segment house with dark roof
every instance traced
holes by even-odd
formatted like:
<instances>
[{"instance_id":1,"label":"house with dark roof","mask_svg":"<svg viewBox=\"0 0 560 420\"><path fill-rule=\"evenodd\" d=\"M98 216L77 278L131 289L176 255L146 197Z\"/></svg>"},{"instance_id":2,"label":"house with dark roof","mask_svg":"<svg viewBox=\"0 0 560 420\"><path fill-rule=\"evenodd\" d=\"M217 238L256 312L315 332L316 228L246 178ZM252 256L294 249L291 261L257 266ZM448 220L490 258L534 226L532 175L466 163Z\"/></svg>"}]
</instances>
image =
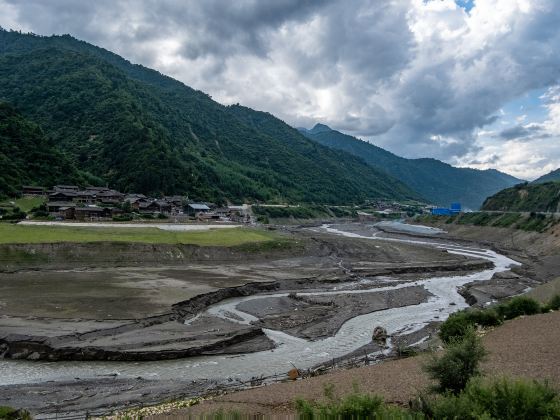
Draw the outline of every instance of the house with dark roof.
<instances>
[{"instance_id":1,"label":"house with dark roof","mask_svg":"<svg viewBox=\"0 0 560 420\"><path fill-rule=\"evenodd\" d=\"M187 214L193 216L195 216L201 213L207 213L211 210L209 206L203 203L189 203L187 206Z\"/></svg>"},{"instance_id":2,"label":"house with dark roof","mask_svg":"<svg viewBox=\"0 0 560 420\"><path fill-rule=\"evenodd\" d=\"M111 217L111 209L109 208L97 207L93 207L76 207L74 211L75 217L78 220L97 220L106 217Z\"/></svg>"},{"instance_id":3,"label":"house with dark roof","mask_svg":"<svg viewBox=\"0 0 560 420\"><path fill-rule=\"evenodd\" d=\"M53 192L49 196L49 201L59 201L72 202L77 196L77 191L65 190L61 190Z\"/></svg>"},{"instance_id":4,"label":"house with dark roof","mask_svg":"<svg viewBox=\"0 0 560 420\"><path fill-rule=\"evenodd\" d=\"M23 186L22 189L22 195L25 196L31 197L36 196L44 196L46 193L46 189L45 187L35 186Z\"/></svg>"},{"instance_id":5,"label":"house with dark roof","mask_svg":"<svg viewBox=\"0 0 560 420\"><path fill-rule=\"evenodd\" d=\"M53 191L55 192L60 191L70 191L77 192L79 191L79 187L74 185L56 185L53 187Z\"/></svg>"}]
</instances>

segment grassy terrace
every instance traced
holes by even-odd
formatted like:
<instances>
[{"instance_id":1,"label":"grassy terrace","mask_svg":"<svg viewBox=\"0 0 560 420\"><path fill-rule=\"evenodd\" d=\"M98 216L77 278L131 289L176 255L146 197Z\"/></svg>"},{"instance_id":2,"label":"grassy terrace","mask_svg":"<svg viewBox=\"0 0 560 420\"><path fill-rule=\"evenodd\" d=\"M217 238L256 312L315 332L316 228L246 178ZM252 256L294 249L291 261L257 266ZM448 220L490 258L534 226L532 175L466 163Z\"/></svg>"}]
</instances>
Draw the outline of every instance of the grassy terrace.
<instances>
[{"instance_id":1,"label":"grassy terrace","mask_svg":"<svg viewBox=\"0 0 560 420\"><path fill-rule=\"evenodd\" d=\"M165 231L154 227L142 228L126 228L118 227L114 228L94 227L39 226L19 225L0 223L0 244L54 243L63 242L85 243L90 242L122 242L160 244L190 244L202 246L233 246L268 242L273 243L286 240L279 235L271 232L245 228L219 229L203 231L177 232Z\"/></svg>"},{"instance_id":2,"label":"grassy terrace","mask_svg":"<svg viewBox=\"0 0 560 420\"><path fill-rule=\"evenodd\" d=\"M29 212L33 208L38 207L45 202L45 199L40 197L24 197L20 198L7 200L0 202L0 206L11 207L13 201L15 205L25 212Z\"/></svg>"}]
</instances>

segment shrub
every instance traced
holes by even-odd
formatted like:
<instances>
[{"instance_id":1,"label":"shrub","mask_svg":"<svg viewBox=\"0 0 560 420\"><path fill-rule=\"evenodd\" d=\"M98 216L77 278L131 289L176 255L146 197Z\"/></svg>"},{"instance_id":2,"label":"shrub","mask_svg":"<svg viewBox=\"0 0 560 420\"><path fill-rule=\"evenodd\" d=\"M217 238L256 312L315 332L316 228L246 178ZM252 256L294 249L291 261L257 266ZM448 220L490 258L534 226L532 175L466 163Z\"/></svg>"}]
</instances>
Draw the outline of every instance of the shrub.
<instances>
[{"instance_id":1,"label":"shrub","mask_svg":"<svg viewBox=\"0 0 560 420\"><path fill-rule=\"evenodd\" d=\"M486 327L500 325L502 321L501 318L495 310L491 309L486 309L484 310L468 310L455 313L449 316L447 320L443 322L440 328L440 338L446 343L450 343L452 340L462 338L468 330L476 325L484 326Z\"/></svg>"},{"instance_id":2,"label":"shrub","mask_svg":"<svg viewBox=\"0 0 560 420\"><path fill-rule=\"evenodd\" d=\"M356 386L353 393L343 398L338 399L334 397L334 385L326 385L324 391L327 401L326 403L315 403L302 399L296 399L296 407L300 419L389 419L422 419L423 415L408 412L400 408L387 406L381 397L374 395L363 394L359 393Z\"/></svg>"},{"instance_id":3,"label":"shrub","mask_svg":"<svg viewBox=\"0 0 560 420\"><path fill-rule=\"evenodd\" d=\"M258 216L257 219L258 222L264 224L269 224L270 222L268 216L264 215L266 216Z\"/></svg>"},{"instance_id":4,"label":"shrub","mask_svg":"<svg viewBox=\"0 0 560 420\"><path fill-rule=\"evenodd\" d=\"M22 409L18 410L10 407L4 406L0 406L0 419L4 419L9 420L9 419L18 420L30 420L33 418L28 411Z\"/></svg>"},{"instance_id":5,"label":"shrub","mask_svg":"<svg viewBox=\"0 0 560 420\"><path fill-rule=\"evenodd\" d=\"M543 312L547 312L551 310L560 310L560 295L555 295L543 308Z\"/></svg>"},{"instance_id":6,"label":"shrub","mask_svg":"<svg viewBox=\"0 0 560 420\"><path fill-rule=\"evenodd\" d=\"M494 222L493 226L498 227L505 227L503 228L509 227L515 224L522 217L521 213L506 213L501 217Z\"/></svg>"},{"instance_id":7,"label":"shrub","mask_svg":"<svg viewBox=\"0 0 560 420\"><path fill-rule=\"evenodd\" d=\"M536 314L541 312L541 307L539 303L535 300L531 298L524 296L519 296L513 298L510 300L497 306L498 313L502 318L507 320L515 318L522 315L531 315Z\"/></svg>"},{"instance_id":8,"label":"shrub","mask_svg":"<svg viewBox=\"0 0 560 420\"><path fill-rule=\"evenodd\" d=\"M469 312L470 317L476 325L479 325L485 327L496 326L502 324L502 320L498 313L493 309L487 309L483 310L475 310Z\"/></svg>"},{"instance_id":9,"label":"shrub","mask_svg":"<svg viewBox=\"0 0 560 420\"><path fill-rule=\"evenodd\" d=\"M432 399L422 400L422 411L427 417L437 419L463 419L467 420L490 419L504 420L517 419L547 419L560 418L560 400L557 392L546 384L541 384L535 381L501 379L490 381L476 379L470 381L464 391L457 396L450 394Z\"/></svg>"},{"instance_id":10,"label":"shrub","mask_svg":"<svg viewBox=\"0 0 560 420\"><path fill-rule=\"evenodd\" d=\"M433 354L430 360L425 364L424 368L430 377L438 382L434 389L436 392L449 392L456 394L463 390L471 378L479 374L479 365L486 355L486 351L483 347L479 337L477 337L474 328L470 325L461 339L454 339L448 344L446 344L444 354L440 356Z\"/></svg>"}]
</instances>

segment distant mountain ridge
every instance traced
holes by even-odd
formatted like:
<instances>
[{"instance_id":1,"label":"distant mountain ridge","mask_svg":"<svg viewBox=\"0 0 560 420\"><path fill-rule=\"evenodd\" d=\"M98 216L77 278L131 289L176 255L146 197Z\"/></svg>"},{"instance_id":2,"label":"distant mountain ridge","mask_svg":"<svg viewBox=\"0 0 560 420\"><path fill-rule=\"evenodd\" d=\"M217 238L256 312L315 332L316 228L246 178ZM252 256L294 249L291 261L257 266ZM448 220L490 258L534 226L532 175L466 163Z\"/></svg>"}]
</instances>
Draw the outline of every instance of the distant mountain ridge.
<instances>
[{"instance_id":1,"label":"distant mountain ridge","mask_svg":"<svg viewBox=\"0 0 560 420\"><path fill-rule=\"evenodd\" d=\"M317 124L311 130L299 129L303 134L309 138L331 148L348 152L363 159L374 168L384 171L404 183L434 204L446 206L453 202L461 202L463 206L472 209L478 209L482 204L485 198L503 189L522 182L517 178L493 169L487 170L480 170L468 168L458 168L432 158L409 159L401 157L370 143L334 130L323 124Z\"/></svg>"},{"instance_id":2,"label":"distant mountain ridge","mask_svg":"<svg viewBox=\"0 0 560 420\"><path fill-rule=\"evenodd\" d=\"M29 121L39 126L60 152L88 179L94 179L125 192L130 191L152 194L186 194L191 198L204 201L305 202L332 204L359 203L369 199L380 198L401 200L422 198L419 194L391 176L368 165L360 158L325 147L307 138L275 117L246 108L224 106L215 102L207 95L146 67L132 64L117 55L67 35L46 37L0 30L0 100L11 104ZM19 174L11 178L15 187L25 181ZM48 182L37 178L36 183Z\"/></svg>"},{"instance_id":3,"label":"distant mountain ridge","mask_svg":"<svg viewBox=\"0 0 560 420\"><path fill-rule=\"evenodd\" d=\"M554 170L540 177L532 182L533 183L542 183L552 181L560 181L560 168L555 170Z\"/></svg>"}]
</instances>

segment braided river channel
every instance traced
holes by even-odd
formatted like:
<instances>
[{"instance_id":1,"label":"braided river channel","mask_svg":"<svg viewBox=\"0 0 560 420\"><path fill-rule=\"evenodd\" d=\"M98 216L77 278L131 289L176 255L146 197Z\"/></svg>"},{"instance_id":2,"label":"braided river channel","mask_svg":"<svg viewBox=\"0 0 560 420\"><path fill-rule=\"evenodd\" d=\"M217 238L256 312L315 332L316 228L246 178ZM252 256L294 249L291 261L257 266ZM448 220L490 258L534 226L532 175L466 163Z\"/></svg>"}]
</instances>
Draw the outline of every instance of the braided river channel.
<instances>
[{"instance_id":1,"label":"braided river channel","mask_svg":"<svg viewBox=\"0 0 560 420\"><path fill-rule=\"evenodd\" d=\"M431 295L424 303L378 311L354 317L345 322L334 336L311 341L289 335L280 331L265 329L265 334L276 344L275 349L237 355L214 355L175 360L148 362L88 362L84 361L34 362L22 360L0 360L0 385L95 378L111 375L126 378L141 377L145 379L170 380L177 378L184 380L222 380L230 378L236 381L247 381L253 377L268 376L285 373L295 365L303 370L345 355L371 342L373 326L379 325L384 327L390 335L408 334L421 329L431 322L445 320L451 313L469 306L458 292L458 288L468 283L489 280L495 273L505 271L518 263L491 250L444 243L436 238L429 240L403 239L369 236L347 232L323 224L318 230L336 235L379 241L381 247L384 241L398 241L444 249L451 253L489 260L494 264L493 268L478 272L452 276L424 278L414 281L379 287L362 289L345 283L334 289L332 285L323 291L297 292L302 296L337 294L368 293L414 286L424 287ZM269 293L224 300L204 310L215 316L224 317L239 323L247 324L258 319L242 311L237 307L245 301L275 297L287 296L287 293ZM391 351L391 340L386 348L383 352Z\"/></svg>"}]
</instances>

